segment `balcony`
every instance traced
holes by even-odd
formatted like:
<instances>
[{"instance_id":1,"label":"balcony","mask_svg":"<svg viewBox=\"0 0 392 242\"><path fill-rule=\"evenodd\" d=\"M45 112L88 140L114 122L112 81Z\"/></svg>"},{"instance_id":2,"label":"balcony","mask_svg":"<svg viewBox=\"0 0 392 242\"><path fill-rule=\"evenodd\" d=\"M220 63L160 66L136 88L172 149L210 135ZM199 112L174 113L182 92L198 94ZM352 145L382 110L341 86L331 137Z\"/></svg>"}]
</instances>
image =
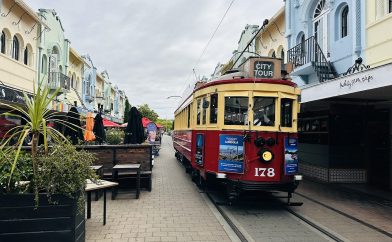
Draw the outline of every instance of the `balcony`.
<instances>
[{"instance_id":1,"label":"balcony","mask_svg":"<svg viewBox=\"0 0 392 242\"><path fill-rule=\"evenodd\" d=\"M69 92L71 87L70 82L70 78L62 73L58 72L49 72L48 75L48 87L53 90L55 90L59 89L59 91L60 93Z\"/></svg>"},{"instance_id":2,"label":"balcony","mask_svg":"<svg viewBox=\"0 0 392 242\"><path fill-rule=\"evenodd\" d=\"M324 54L322 50L316 40L314 36L312 36L296 46L288 50L288 62L292 64L294 69L291 75L294 76L307 76L312 74L316 74L320 82L323 82L337 77L336 71L334 69L331 63L326 59Z\"/></svg>"},{"instance_id":3,"label":"balcony","mask_svg":"<svg viewBox=\"0 0 392 242\"><path fill-rule=\"evenodd\" d=\"M95 99L95 97L90 94L86 94L85 99L87 102L92 103Z\"/></svg>"}]
</instances>

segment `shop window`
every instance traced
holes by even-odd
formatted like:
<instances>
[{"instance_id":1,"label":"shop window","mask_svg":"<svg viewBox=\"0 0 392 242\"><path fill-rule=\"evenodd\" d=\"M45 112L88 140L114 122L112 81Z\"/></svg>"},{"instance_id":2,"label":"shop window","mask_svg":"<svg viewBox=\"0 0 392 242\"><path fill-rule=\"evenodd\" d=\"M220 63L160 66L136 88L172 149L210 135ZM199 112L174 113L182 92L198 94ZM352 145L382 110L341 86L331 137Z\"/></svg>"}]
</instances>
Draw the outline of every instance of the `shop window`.
<instances>
[{"instance_id":1,"label":"shop window","mask_svg":"<svg viewBox=\"0 0 392 242\"><path fill-rule=\"evenodd\" d=\"M281 127L292 127L293 109L293 100L291 99L281 99Z\"/></svg>"},{"instance_id":2,"label":"shop window","mask_svg":"<svg viewBox=\"0 0 392 242\"><path fill-rule=\"evenodd\" d=\"M201 123L201 99L198 99L197 102L197 125L200 125Z\"/></svg>"},{"instance_id":3,"label":"shop window","mask_svg":"<svg viewBox=\"0 0 392 242\"><path fill-rule=\"evenodd\" d=\"M13 38L12 53L12 58L16 60L19 60L19 41L17 37L15 35Z\"/></svg>"},{"instance_id":4,"label":"shop window","mask_svg":"<svg viewBox=\"0 0 392 242\"><path fill-rule=\"evenodd\" d=\"M211 96L210 113L210 124L215 124L217 123L218 107L218 94L212 94Z\"/></svg>"},{"instance_id":5,"label":"shop window","mask_svg":"<svg viewBox=\"0 0 392 242\"><path fill-rule=\"evenodd\" d=\"M341 16L341 38L343 38L347 36L348 34L348 17L349 7L347 6L346 5L342 11Z\"/></svg>"},{"instance_id":6,"label":"shop window","mask_svg":"<svg viewBox=\"0 0 392 242\"><path fill-rule=\"evenodd\" d=\"M6 43L5 45L6 40L4 31L2 31L0 41L0 45L1 53L5 54L5 49Z\"/></svg>"},{"instance_id":7,"label":"shop window","mask_svg":"<svg viewBox=\"0 0 392 242\"><path fill-rule=\"evenodd\" d=\"M224 124L227 125L246 125L248 120L248 105L249 101L248 97L225 97L225 103L224 120Z\"/></svg>"},{"instance_id":8,"label":"shop window","mask_svg":"<svg viewBox=\"0 0 392 242\"><path fill-rule=\"evenodd\" d=\"M254 97L254 102L253 109L254 113L253 120L253 124L256 126L275 126L275 98L271 97Z\"/></svg>"},{"instance_id":9,"label":"shop window","mask_svg":"<svg viewBox=\"0 0 392 242\"><path fill-rule=\"evenodd\" d=\"M202 124L205 125L206 123L206 118L207 110L207 106L205 106L207 102L206 98L204 96L203 101L203 109L202 113L203 111L203 115Z\"/></svg>"}]
</instances>

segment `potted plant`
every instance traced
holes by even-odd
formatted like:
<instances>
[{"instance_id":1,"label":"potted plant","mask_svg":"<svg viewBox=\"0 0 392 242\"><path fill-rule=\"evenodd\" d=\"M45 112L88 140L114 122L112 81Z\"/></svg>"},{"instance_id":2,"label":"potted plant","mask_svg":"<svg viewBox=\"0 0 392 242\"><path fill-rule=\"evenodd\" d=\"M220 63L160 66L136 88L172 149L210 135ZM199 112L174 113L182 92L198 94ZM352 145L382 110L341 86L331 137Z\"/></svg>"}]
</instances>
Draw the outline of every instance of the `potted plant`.
<instances>
[{"instance_id":1,"label":"potted plant","mask_svg":"<svg viewBox=\"0 0 392 242\"><path fill-rule=\"evenodd\" d=\"M86 178L95 180L96 176L90 167L94 159L93 155L82 150L78 151L62 134L54 128L47 126L47 122L57 122L70 128L75 129L79 128L59 118L57 114L47 108L57 95L59 90L52 92L45 86L40 85L34 89L33 97L29 97L24 93L25 107L1 103L13 110L6 115L19 116L25 124L16 126L8 131L7 139L3 140L0 147L0 241L85 241L84 189L86 184ZM29 147L22 147L28 137L32 137ZM48 137L51 137L52 145L48 146Z\"/></svg>"}]
</instances>

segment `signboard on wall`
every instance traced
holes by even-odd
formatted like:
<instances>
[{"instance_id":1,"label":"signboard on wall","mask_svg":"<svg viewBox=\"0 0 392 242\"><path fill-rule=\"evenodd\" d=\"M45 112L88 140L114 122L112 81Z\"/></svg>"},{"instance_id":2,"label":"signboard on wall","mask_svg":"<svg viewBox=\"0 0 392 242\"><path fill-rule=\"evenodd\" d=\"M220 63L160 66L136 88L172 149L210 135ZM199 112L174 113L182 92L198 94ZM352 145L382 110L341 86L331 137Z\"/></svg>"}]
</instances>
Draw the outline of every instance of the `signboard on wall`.
<instances>
[{"instance_id":1,"label":"signboard on wall","mask_svg":"<svg viewBox=\"0 0 392 242\"><path fill-rule=\"evenodd\" d=\"M243 136L239 135L220 135L219 157L218 172L241 173L241 175L244 171L244 143Z\"/></svg>"},{"instance_id":2,"label":"signboard on wall","mask_svg":"<svg viewBox=\"0 0 392 242\"><path fill-rule=\"evenodd\" d=\"M284 141L285 154L284 152L285 158L285 175L293 175L298 173L298 139L296 138L285 137L285 143Z\"/></svg>"},{"instance_id":3,"label":"signboard on wall","mask_svg":"<svg viewBox=\"0 0 392 242\"><path fill-rule=\"evenodd\" d=\"M196 148L195 161L199 166L203 166L204 164L204 135L202 134L196 134Z\"/></svg>"},{"instance_id":4,"label":"signboard on wall","mask_svg":"<svg viewBox=\"0 0 392 242\"><path fill-rule=\"evenodd\" d=\"M254 77L257 78L273 78L274 76L274 63L269 61L255 61L253 65L254 65L253 71L254 73Z\"/></svg>"},{"instance_id":5,"label":"signboard on wall","mask_svg":"<svg viewBox=\"0 0 392 242\"><path fill-rule=\"evenodd\" d=\"M24 95L22 91L15 90L4 85L0 85L0 100L23 104L25 103L24 99ZM29 98L30 97L31 99L32 95L31 94L27 94Z\"/></svg>"}]
</instances>

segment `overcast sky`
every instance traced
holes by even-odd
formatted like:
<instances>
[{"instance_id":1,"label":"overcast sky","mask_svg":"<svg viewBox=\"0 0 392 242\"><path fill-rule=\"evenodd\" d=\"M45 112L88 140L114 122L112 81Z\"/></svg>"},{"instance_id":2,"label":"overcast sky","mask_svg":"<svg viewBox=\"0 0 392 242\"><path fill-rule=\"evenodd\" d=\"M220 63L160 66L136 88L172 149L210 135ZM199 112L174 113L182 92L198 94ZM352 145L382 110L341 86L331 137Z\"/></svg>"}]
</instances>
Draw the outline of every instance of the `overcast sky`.
<instances>
[{"instance_id":1,"label":"overcast sky","mask_svg":"<svg viewBox=\"0 0 392 242\"><path fill-rule=\"evenodd\" d=\"M135 106L146 103L159 114L161 118L173 118L173 114L178 102L177 98L167 99L170 95L181 95L187 85L195 79L192 70L211 36L232 0L90 0L25 0L35 11L40 8L55 9L59 16L65 29L65 35L71 42L71 46L82 55L89 53L99 73L106 69L109 74L111 82L117 84L120 89L124 90L130 101L131 105ZM264 19L272 17L277 10L284 5L283 0L264 1L260 0L236 0L232 6L196 69L196 74L202 76L210 76L218 62L223 63L230 59L233 50L237 48L238 41L242 31L247 24L255 24L260 26Z\"/></svg>"}]
</instances>

